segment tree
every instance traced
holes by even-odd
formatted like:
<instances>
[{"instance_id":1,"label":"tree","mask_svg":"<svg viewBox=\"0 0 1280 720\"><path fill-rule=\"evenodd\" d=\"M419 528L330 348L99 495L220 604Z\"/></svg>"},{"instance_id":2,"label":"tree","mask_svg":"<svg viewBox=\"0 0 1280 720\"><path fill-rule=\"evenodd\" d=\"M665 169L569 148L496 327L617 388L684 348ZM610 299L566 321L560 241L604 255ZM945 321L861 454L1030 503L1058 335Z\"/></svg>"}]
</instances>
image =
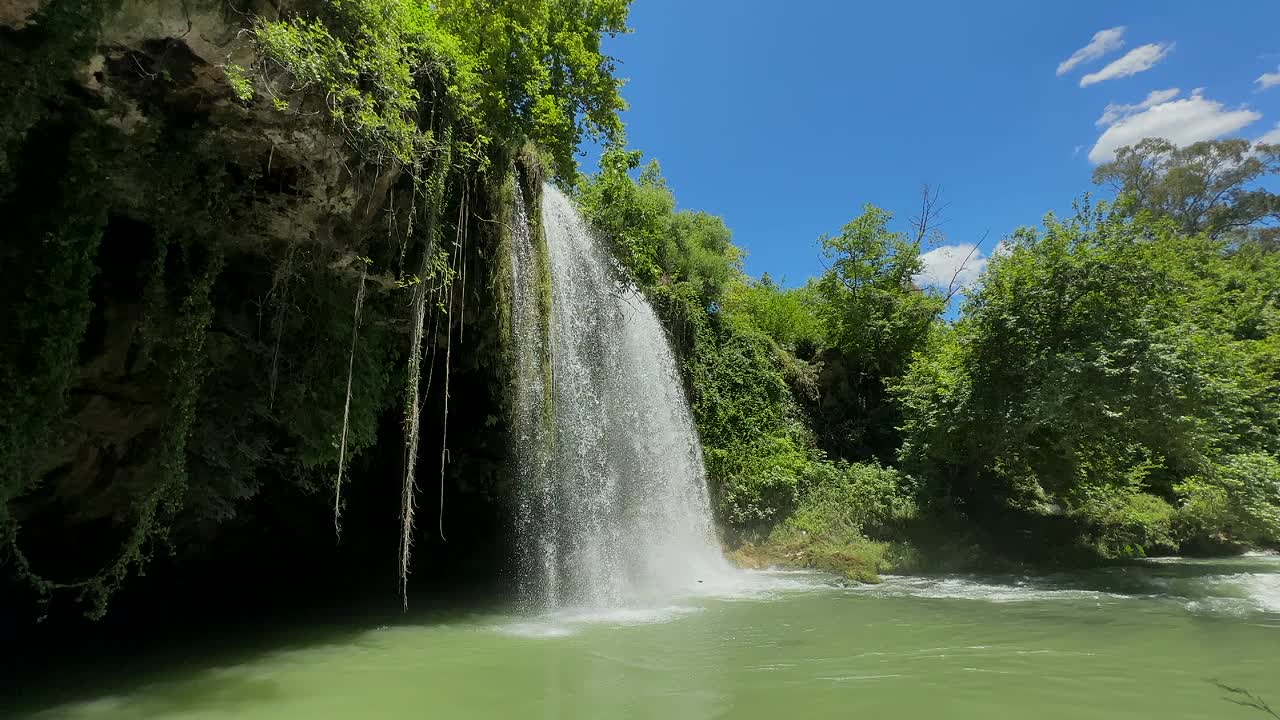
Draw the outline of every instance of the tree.
<instances>
[{"instance_id":1,"label":"tree","mask_svg":"<svg viewBox=\"0 0 1280 720\"><path fill-rule=\"evenodd\" d=\"M1206 233L1214 239L1234 231L1273 243L1280 220L1280 196L1258 185L1262 178L1280 172L1280 145L1252 144L1242 139L1203 141L1182 148L1164 139L1148 138L1135 145L1119 148L1114 161L1101 165L1094 171L1093 182L1110 186L1128 205L1130 212L1146 211L1171 218L1187 233Z\"/></svg>"},{"instance_id":2,"label":"tree","mask_svg":"<svg viewBox=\"0 0 1280 720\"><path fill-rule=\"evenodd\" d=\"M812 283L800 288L785 289L778 286L766 272L759 280L743 279L730 285L723 299L720 310L728 323L742 330L753 330L764 333L783 348L804 360L811 359L823 342L823 329L818 317L818 300Z\"/></svg>"},{"instance_id":3,"label":"tree","mask_svg":"<svg viewBox=\"0 0 1280 720\"><path fill-rule=\"evenodd\" d=\"M721 218L702 212L676 209L676 202L655 159L640 169L642 153L615 145L606 149L601 158L598 173L581 178L575 191L580 206L594 227L611 242L615 255L634 281L642 288L650 290L658 286L686 285L706 308L718 303L727 286L741 275L741 250L732 244L730 232ZM631 176L635 170L641 170L636 178Z\"/></svg>"},{"instance_id":4,"label":"tree","mask_svg":"<svg viewBox=\"0 0 1280 720\"><path fill-rule=\"evenodd\" d=\"M558 176L571 181L577 174L575 155L583 138L610 143L622 137L622 80L614 76L616 61L602 51L603 38L629 32L625 24L631 0L524 0L520 2L494 2L490 0L347 0L314 4L313 11L287 15L277 20L258 19L253 32L271 77L258 85L289 89L271 91L282 109L289 109L289 95L321 97L329 116L362 152L411 167L445 146L473 155L494 142L513 150L529 140L547 153ZM251 100L255 86L239 66L227 66L229 82L242 100ZM281 84L280 70L293 80Z\"/></svg>"},{"instance_id":5,"label":"tree","mask_svg":"<svg viewBox=\"0 0 1280 720\"><path fill-rule=\"evenodd\" d=\"M828 269L816 283L819 314L828 340L839 353L828 353L824 370L820 433L829 452L852 460L891 456L897 446L898 412L885 390L887 383L904 372L913 353L920 347L946 303L946 297L919 289L913 279L922 269L920 254L923 231L912 237L887 229L893 214L868 203L861 215L844 226L838 235L824 235L820 241Z\"/></svg>"},{"instance_id":6,"label":"tree","mask_svg":"<svg viewBox=\"0 0 1280 720\"><path fill-rule=\"evenodd\" d=\"M1028 229L1016 233L988 268L983 285L968 298L957 326L933 340L893 389L905 408L903 469L928 481L936 496L958 498L969 511L984 513L1006 506L1034 511L1047 507L1064 508L1105 553L1124 554L1171 541L1174 501L1195 501L1189 532L1246 527L1259 538L1272 528L1264 507L1275 498L1263 490L1280 444L1280 295L1275 278L1280 276L1280 257L1247 247L1229 253L1226 241L1182 233L1172 219L1130 213L1086 207L1065 223L1050 217L1043 232ZM1250 514L1226 525L1216 518L1245 511Z\"/></svg>"}]
</instances>

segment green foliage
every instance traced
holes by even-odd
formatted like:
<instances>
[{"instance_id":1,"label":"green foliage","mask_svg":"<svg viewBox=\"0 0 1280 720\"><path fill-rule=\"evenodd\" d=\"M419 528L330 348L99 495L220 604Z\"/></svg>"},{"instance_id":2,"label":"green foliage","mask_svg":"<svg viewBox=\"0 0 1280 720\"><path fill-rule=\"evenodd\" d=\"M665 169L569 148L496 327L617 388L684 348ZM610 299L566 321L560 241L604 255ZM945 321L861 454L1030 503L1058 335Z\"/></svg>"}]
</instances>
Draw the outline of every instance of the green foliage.
<instances>
[{"instance_id":1,"label":"green foliage","mask_svg":"<svg viewBox=\"0 0 1280 720\"><path fill-rule=\"evenodd\" d=\"M1032 509L1064 505L1107 555L1141 554L1151 547L1173 548L1168 507L1179 482L1203 475L1233 452L1275 454L1280 437L1280 396L1275 352L1278 266L1259 248L1231 251L1221 242L1183 234L1170 222L1085 206L1068 222L1047 218L1044 232L1019 231L989 267L983 284L965 303L962 320L930 341L894 389L905 410L904 443L900 455L906 471L927 480L930 497L957 500L973 514L1005 506ZM1212 492L1187 486L1185 494L1198 509L1214 505Z\"/></svg>"},{"instance_id":2,"label":"green foliage","mask_svg":"<svg viewBox=\"0 0 1280 720\"><path fill-rule=\"evenodd\" d=\"M917 513L913 486L896 471L874 464L854 464L821 462L812 464L804 478L797 511L785 522L790 528L819 536L838 534L870 534L877 537L891 536L901 524L914 518Z\"/></svg>"},{"instance_id":3,"label":"green foliage","mask_svg":"<svg viewBox=\"0 0 1280 720\"><path fill-rule=\"evenodd\" d=\"M750 309L740 302L732 313L725 306L749 284L740 269L741 251L734 246L721 219L703 213L679 211L655 160L640 170L641 153L614 146L605 150L598 174L582 179L575 191L580 207L597 231L609 240L625 274L652 298L679 352L718 514L733 535L759 534L781 519L792 508L801 479L815 458L812 439L788 386L788 357L749 315Z\"/></svg>"},{"instance_id":4,"label":"green foliage","mask_svg":"<svg viewBox=\"0 0 1280 720\"><path fill-rule=\"evenodd\" d=\"M51 586L29 563L17 544L19 526L9 504L38 485L37 467L49 445L66 404L66 395L79 376L79 349L92 313L91 287L98 270L98 253L108 214L95 195L106 171L96 151L101 138L97 129L74 130L60 125L35 127L26 137L25 153L14 156L14 166L21 171L14 193L0 202L0 211L12 220L8 230L16 240L6 251L8 265L16 270L0 288L0 318L6 331L0 337L0 382L7 390L0 401L0 561L42 592Z\"/></svg>"},{"instance_id":5,"label":"green foliage","mask_svg":"<svg viewBox=\"0 0 1280 720\"><path fill-rule=\"evenodd\" d=\"M773 524L792 507L800 481L813 457L812 438L800 417L786 382L783 363L772 342L760 333L738 331L704 309L697 294L687 284L673 288L661 286L654 290L654 300L668 323L676 328L694 416L697 423L719 516L736 532L758 531Z\"/></svg>"},{"instance_id":6,"label":"green foliage","mask_svg":"<svg viewBox=\"0 0 1280 720\"><path fill-rule=\"evenodd\" d=\"M1275 237L1274 224L1280 220L1280 197L1259 184L1264 177L1280 172L1280 145L1253 144L1243 139L1209 140L1180 147L1164 139L1148 138L1135 145L1119 148L1115 160L1096 167L1093 177L1095 183L1111 185L1125 201L1124 208L1131 212L1148 212L1173 219L1185 233L1194 234L1203 232L1215 238L1231 232ZM1257 226L1269 218L1272 228L1264 229Z\"/></svg>"},{"instance_id":7,"label":"green foliage","mask_svg":"<svg viewBox=\"0 0 1280 720\"><path fill-rule=\"evenodd\" d=\"M323 266L311 266L293 287L290 302L309 311L294 314L285 333L289 354L281 359L279 388L274 413L293 439L289 446L301 468L307 470L331 466L336 462L346 388L346 355L328 350L351 337L353 320L350 310L355 290L348 284L336 283ZM384 317L387 309L373 302L362 325L352 364L352 388L346 451L351 458L375 443L378 416L393 403L399 389L392 375L401 358L396 337L386 328L369 321ZM317 475L309 473L302 478L313 481Z\"/></svg>"},{"instance_id":8,"label":"green foliage","mask_svg":"<svg viewBox=\"0 0 1280 720\"><path fill-rule=\"evenodd\" d=\"M430 129L420 130L421 93L413 78L414 68L440 65L446 52L428 6L416 2L397 0L344 0L318 3L318 14L284 21L257 21L254 36L271 69L289 74L293 90L310 92L322 98L330 117L362 151L375 155L375 160L397 161L404 166L415 167L432 142ZM447 66L437 72L447 78L451 68ZM234 84L234 76L229 72L236 93L245 96Z\"/></svg>"},{"instance_id":9,"label":"green foliage","mask_svg":"<svg viewBox=\"0 0 1280 720\"><path fill-rule=\"evenodd\" d=\"M883 396L882 373L904 364L912 349L930 329L943 300L911 288L910 279L919 269L919 245L887 230L888 214L871 207L839 236L823 239L834 268L820 281L794 290L781 289L766 276L755 282L742 275L740 255L719 218L679 211L655 161L641 169L641 153L616 146L606 149L598 173L579 182L576 195L583 212L599 232L610 241L624 271L653 299L680 353L717 510L733 538L761 537L792 514L805 487L830 473L846 472L824 462L804 407L817 393L816 369L808 363L834 337L841 338L859 364L856 374L860 392L851 404ZM857 497L847 508L872 501L867 484L848 481L840 491ZM877 349L861 346L870 337L881 343ZM882 357L894 351L900 358Z\"/></svg>"},{"instance_id":10,"label":"green foliage","mask_svg":"<svg viewBox=\"0 0 1280 720\"><path fill-rule=\"evenodd\" d=\"M825 235L820 240L829 269L816 284L816 291L825 302L819 305L829 338L834 346L840 348L859 374L875 378L894 378L904 370L909 359L943 308L943 298L916 288L912 277L922 270L919 243L887 228L892 214L868 204L861 215L844 226L839 235Z\"/></svg>"},{"instance_id":11,"label":"green foliage","mask_svg":"<svg viewBox=\"0 0 1280 720\"><path fill-rule=\"evenodd\" d=\"M920 242L888 229L892 214L868 204L861 215L844 226L839 235L825 235L820 240L829 270L812 286L818 301L815 306L829 342L836 352L827 357L828 380L818 429L826 451L850 459L891 458L899 442L895 429L901 422L899 410L886 391L889 384L905 372L913 352L922 345L946 303L946 298L915 286L913 278L921 269Z\"/></svg>"},{"instance_id":12,"label":"green foliage","mask_svg":"<svg viewBox=\"0 0 1280 720\"><path fill-rule=\"evenodd\" d=\"M1101 556L1110 558L1137 557L1174 551L1179 547L1175 534L1176 509L1162 498L1130 488L1115 488L1104 486L1086 486L1080 490L1078 499L1071 512L1084 526L1083 534Z\"/></svg>"},{"instance_id":13,"label":"green foliage","mask_svg":"<svg viewBox=\"0 0 1280 720\"><path fill-rule=\"evenodd\" d=\"M818 537L785 525L777 529L764 543L746 543L731 554L732 559L743 567L761 569L772 567L793 567L814 569L840 576L854 582L870 584L880 583L880 574L896 570L902 561L910 557L911 547L872 540L856 535L837 537Z\"/></svg>"},{"instance_id":14,"label":"green foliage","mask_svg":"<svg viewBox=\"0 0 1280 720\"><path fill-rule=\"evenodd\" d=\"M576 175L575 153L583 137L608 142L621 137L622 125L616 114L627 107L620 94L621 81L614 77L615 61L601 52L602 38L628 32L626 22L631 0L534 0L493 4L488 0L446 0L429 4L438 9L438 28L456 40L459 66L472 68L471 76L460 78L463 106L481 118L482 134L511 142L514 148L527 139L547 151L554 160L556 173L567 181Z\"/></svg>"},{"instance_id":15,"label":"green foliage","mask_svg":"<svg viewBox=\"0 0 1280 720\"><path fill-rule=\"evenodd\" d=\"M364 153L413 168L440 142L436 127L456 125L465 131L457 139L478 160L485 146L495 140L514 150L527 140L540 145L554 157L557 171L566 178L576 174L575 151L583 137L611 140L621 133L617 112L624 109L612 60L600 53L601 36L624 32L630 0L539 0L534 2L493 4L476 0L452 0L430 3L419 0L333 0L315 3L315 13L280 21L258 21L254 30L266 62L267 75L288 74L293 92L322 99L329 116Z\"/></svg>"},{"instance_id":16,"label":"green foliage","mask_svg":"<svg viewBox=\"0 0 1280 720\"><path fill-rule=\"evenodd\" d=\"M853 464L814 462L806 468L795 511L769 533L764 542L744 546L735 556L738 561L749 566L776 565L808 567L836 573L860 582L877 582L879 573L890 571L902 563L911 562L911 547L868 538L900 535L903 524L913 519L917 511L911 486L896 471L873 464Z\"/></svg>"},{"instance_id":17,"label":"green foliage","mask_svg":"<svg viewBox=\"0 0 1280 720\"><path fill-rule=\"evenodd\" d=\"M575 195L580 209L596 229L611 242L615 256L627 271L642 288L659 285L664 272L658 258L672 242L669 231L676 200L662 179L657 162L652 160L637 180L629 174L638 167L642 156L639 151L627 151L617 145L606 149L601 158L597 174L580 179Z\"/></svg>"},{"instance_id":18,"label":"green foliage","mask_svg":"<svg viewBox=\"0 0 1280 720\"><path fill-rule=\"evenodd\" d=\"M743 332L755 331L764 334L792 354L811 359L818 348L825 347L825 331L819 316L816 289L812 284L801 288L785 289L775 284L766 272L758 281L745 278L728 286L720 306L720 312L728 323Z\"/></svg>"},{"instance_id":19,"label":"green foliage","mask_svg":"<svg viewBox=\"0 0 1280 720\"><path fill-rule=\"evenodd\" d=\"M255 98L256 94L252 79L248 76L248 71L242 66L232 63L225 66L224 70L228 83L237 99L243 102L250 102ZM286 102L283 108L278 107L278 109L284 109L288 107ZM284 102L279 97L277 101Z\"/></svg>"},{"instance_id":20,"label":"green foliage","mask_svg":"<svg viewBox=\"0 0 1280 720\"><path fill-rule=\"evenodd\" d=\"M81 599L91 603L89 617L99 619L106 613L109 599L134 569L140 571L149 559L150 543L166 536L169 520L182 509L188 488L187 447L206 373L205 342L213 311L209 293L222 267L222 258L216 247L202 247L192 242L178 245L182 269L190 275L183 284L185 295L169 325L159 362L166 368L165 379L169 413L162 436L152 458L152 470L149 474L150 485L137 500L132 525L114 560L95 575L72 586L81 589Z\"/></svg>"},{"instance_id":21,"label":"green foliage","mask_svg":"<svg viewBox=\"0 0 1280 720\"><path fill-rule=\"evenodd\" d=\"M1280 459L1273 455L1254 453L1226 457L1203 475L1190 478L1174 487L1183 500L1182 517L1190 534L1204 535L1218 533L1249 542L1280 545Z\"/></svg>"},{"instance_id":22,"label":"green foliage","mask_svg":"<svg viewBox=\"0 0 1280 720\"><path fill-rule=\"evenodd\" d=\"M721 219L701 212L677 211L675 199L662 176L657 160L651 161L634 179L631 173L639 168L642 153L612 146L601 157L599 173L582 179L576 189L576 198L583 212L601 234L611 241L615 255L639 287L687 285L703 305L709 306L719 301L729 284L741 276L741 251L731 243L731 235Z\"/></svg>"}]
</instances>

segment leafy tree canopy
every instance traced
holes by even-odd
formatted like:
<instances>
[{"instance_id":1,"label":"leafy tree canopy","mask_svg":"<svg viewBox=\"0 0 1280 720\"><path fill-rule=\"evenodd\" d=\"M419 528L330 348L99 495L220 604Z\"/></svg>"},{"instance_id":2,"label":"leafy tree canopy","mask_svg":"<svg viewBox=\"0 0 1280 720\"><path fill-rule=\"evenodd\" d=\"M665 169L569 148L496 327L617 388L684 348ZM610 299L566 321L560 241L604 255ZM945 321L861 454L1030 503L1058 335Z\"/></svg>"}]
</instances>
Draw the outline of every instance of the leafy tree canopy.
<instances>
[{"instance_id":1,"label":"leafy tree canopy","mask_svg":"<svg viewBox=\"0 0 1280 720\"><path fill-rule=\"evenodd\" d=\"M259 22L255 31L269 75L281 70L292 77L292 91L324 96L326 109L352 140L369 152L386 155L409 167L442 141L431 134L446 114L468 131L461 141L473 151L494 141L515 146L531 140L550 154L560 177L572 178L576 173L575 153L583 137L611 140L621 135L622 125L616 114L625 108L614 60L601 52L602 37L625 32L630 0L345 0L315 3L314 12L280 20ZM252 96L253 85L244 81L242 68L228 67L233 86L246 99ZM289 98L277 98L278 106L290 108Z\"/></svg>"},{"instance_id":2,"label":"leafy tree canopy","mask_svg":"<svg viewBox=\"0 0 1280 720\"><path fill-rule=\"evenodd\" d=\"M1120 148L1114 161L1098 166L1093 175L1094 183L1108 185L1130 204L1126 206L1132 211L1146 211L1171 218L1186 233L1206 233L1215 238L1234 232L1274 242L1280 217L1280 196L1260 186L1262 179L1280 172L1280 145L1253 144L1243 139L1212 140L1181 147L1163 139L1149 138L1136 145Z\"/></svg>"}]
</instances>

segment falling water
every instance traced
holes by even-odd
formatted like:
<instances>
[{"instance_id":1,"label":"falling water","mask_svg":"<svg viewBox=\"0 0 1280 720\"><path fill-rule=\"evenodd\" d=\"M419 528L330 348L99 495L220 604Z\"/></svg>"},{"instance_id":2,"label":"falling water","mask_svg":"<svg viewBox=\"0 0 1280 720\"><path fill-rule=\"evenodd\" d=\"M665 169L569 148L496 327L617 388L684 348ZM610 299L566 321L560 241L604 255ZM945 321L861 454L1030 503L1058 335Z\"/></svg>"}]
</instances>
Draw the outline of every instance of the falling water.
<instances>
[{"instance_id":1,"label":"falling water","mask_svg":"<svg viewBox=\"0 0 1280 720\"><path fill-rule=\"evenodd\" d=\"M516 458L522 495L519 522L522 574L528 596L546 606L618 607L649 602L687 592L728 573L712 525L701 452L672 352L654 310L640 294L620 280L606 251L596 242L568 198L546 185L541 217L546 239L551 287L550 327L544 329L539 298L539 259L523 202L518 198L512 256L514 287L513 327L517 344Z\"/></svg>"}]
</instances>

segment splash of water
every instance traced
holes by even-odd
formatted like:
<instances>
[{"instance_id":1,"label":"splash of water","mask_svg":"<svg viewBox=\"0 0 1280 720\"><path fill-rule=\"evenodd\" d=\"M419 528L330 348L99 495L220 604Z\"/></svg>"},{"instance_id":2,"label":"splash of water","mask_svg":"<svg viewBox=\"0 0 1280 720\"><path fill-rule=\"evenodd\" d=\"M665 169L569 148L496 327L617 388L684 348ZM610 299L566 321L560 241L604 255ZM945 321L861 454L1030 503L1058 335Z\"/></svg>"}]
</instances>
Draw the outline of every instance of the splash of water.
<instances>
[{"instance_id":1,"label":"splash of water","mask_svg":"<svg viewBox=\"0 0 1280 720\"><path fill-rule=\"evenodd\" d=\"M518 524L522 580L527 596L545 607L623 607L640 605L699 590L702 584L719 584L732 572L720 552L712 521L700 448L674 357L660 322L645 298L621 280L606 250L597 243L568 198L551 186L544 187L541 219L546 239L551 289L549 323L544 323L539 298L539 257L523 200L517 197L512 257L517 380L515 418L516 463L521 496Z\"/></svg>"}]
</instances>

